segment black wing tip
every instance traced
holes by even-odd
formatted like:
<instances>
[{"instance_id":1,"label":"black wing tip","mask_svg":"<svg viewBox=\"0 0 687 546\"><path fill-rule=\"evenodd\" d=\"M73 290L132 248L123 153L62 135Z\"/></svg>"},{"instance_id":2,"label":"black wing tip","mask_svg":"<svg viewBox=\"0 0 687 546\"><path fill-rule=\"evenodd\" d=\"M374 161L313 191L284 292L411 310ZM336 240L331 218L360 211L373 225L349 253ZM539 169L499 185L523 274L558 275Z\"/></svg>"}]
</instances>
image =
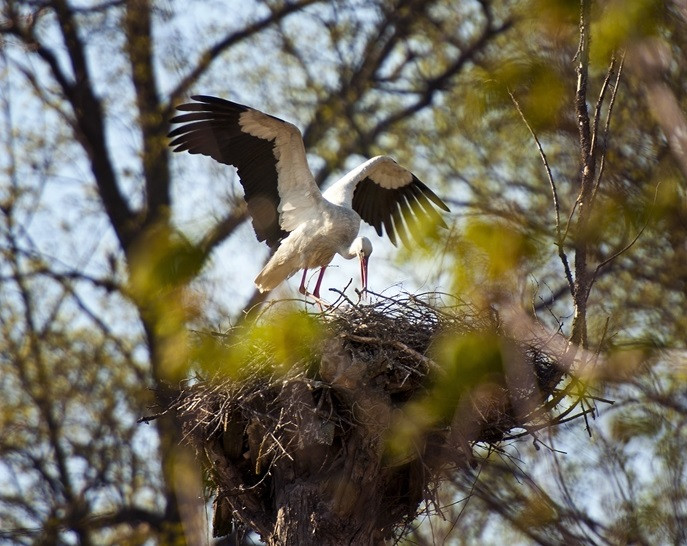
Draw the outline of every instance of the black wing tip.
<instances>
[{"instance_id":1,"label":"black wing tip","mask_svg":"<svg viewBox=\"0 0 687 546\"><path fill-rule=\"evenodd\" d=\"M168 138L172 139L180 136L186 132L186 128L184 126L180 126L171 130L167 135ZM170 123L177 123L173 117L170 121ZM169 145L174 147L175 143L176 142L170 142Z\"/></svg>"},{"instance_id":2,"label":"black wing tip","mask_svg":"<svg viewBox=\"0 0 687 546\"><path fill-rule=\"evenodd\" d=\"M189 98L197 102L187 102L179 104L175 107L176 110L184 112L215 112L224 110L244 112L252 109L248 106L221 98L208 95L193 95ZM174 122L175 117L170 121Z\"/></svg>"},{"instance_id":3,"label":"black wing tip","mask_svg":"<svg viewBox=\"0 0 687 546\"><path fill-rule=\"evenodd\" d=\"M207 95L192 95L190 98L200 103L207 105L214 105L233 108L234 109L238 109L241 111L246 111L251 108L242 104L218 97Z\"/></svg>"},{"instance_id":4,"label":"black wing tip","mask_svg":"<svg viewBox=\"0 0 687 546\"><path fill-rule=\"evenodd\" d=\"M190 98L195 101L203 103L214 104L223 104L231 102L223 98L207 95L198 94L196 95L191 95Z\"/></svg>"},{"instance_id":5,"label":"black wing tip","mask_svg":"<svg viewBox=\"0 0 687 546\"><path fill-rule=\"evenodd\" d=\"M432 190L425 184L420 180L417 177L413 176L414 179L413 182L422 192L426 196L439 208L446 212L451 212L447 204Z\"/></svg>"},{"instance_id":6,"label":"black wing tip","mask_svg":"<svg viewBox=\"0 0 687 546\"><path fill-rule=\"evenodd\" d=\"M447 204L437 196L435 194L435 197L437 197L438 201L436 204L444 211L447 212L451 212L451 211Z\"/></svg>"},{"instance_id":7,"label":"black wing tip","mask_svg":"<svg viewBox=\"0 0 687 546\"><path fill-rule=\"evenodd\" d=\"M218 97L207 95L199 94L195 94L197 95L192 95L189 97L193 100L200 102L209 102L221 101L225 100Z\"/></svg>"},{"instance_id":8,"label":"black wing tip","mask_svg":"<svg viewBox=\"0 0 687 546\"><path fill-rule=\"evenodd\" d=\"M211 123L225 120L227 114L240 114L251 109L247 106L220 98L208 95L193 95L189 98L198 102L188 102L180 104L175 107L177 111L184 112L169 118L170 125L178 125L167 134L167 138L172 138L195 131L199 123Z\"/></svg>"},{"instance_id":9,"label":"black wing tip","mask_svg":"<svg viewBox=\"0 0 687 546\"><path fill-rule=\"evenodd\" d=\"M397 241L396 236L393 230L393 228L389 228L387 227L385 231L388 238L392 244L393 246L397 247Z\"/></svg>"}]
</instances>

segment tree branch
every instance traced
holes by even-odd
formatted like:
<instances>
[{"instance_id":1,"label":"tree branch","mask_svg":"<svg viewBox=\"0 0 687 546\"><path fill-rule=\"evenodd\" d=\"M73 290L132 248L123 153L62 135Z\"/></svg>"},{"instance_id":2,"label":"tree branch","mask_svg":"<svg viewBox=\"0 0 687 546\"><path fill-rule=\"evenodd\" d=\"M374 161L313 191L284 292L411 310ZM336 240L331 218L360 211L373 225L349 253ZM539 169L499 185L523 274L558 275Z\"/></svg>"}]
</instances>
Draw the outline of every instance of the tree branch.
<instances>
[{"instance_id":1,"label":"tree branch","mask_svg":"<svg viewBox=\"0 0 687 546\"><path fill-rule=\"evenodd\" d=\"M314 114L313 120L303 133L303 137L306 148L313 145L323 137L331 125L331 121L339 117L344 117L355 130L355 136L339 142L339 151L317 172L315 177L318 185L322 184L333 170L339 167L350 153L357 150L365 154L380 133L375 133L376 126L363 131L356 123L356 107L367 92L375 88L377 72L393 53L398 45L408 39L412 25L428 7L429 3L416 0L402 0L388 7L383 14L383 18L377 25L378 31L370 34L360 56L360 60L351 67L346 66L342 71L338 88L331 93L327 100L321 100Z\"/></svg>"},{"instance_id":2,"label":"tree branch","mask_svg":"<svg viewBox=\"0 0 687 546\"><path fill-rule=\"evenodd\" d=\"M419 97L414 103L392 114L378 124L371 133L369 138L375 138L400 121L404 120L430 105L436 93L446 89L449 81L461 70L466 63L474 59L475 55L496 36L501 34L511 28L513 22L508 20L496 27L487 27L480 37L438 76L427 81L424 89L420 92Z\"/></svg>"},{"instance_id":3,"label":"tree branch","mask_svg":"<svg viewBox=\"0 0 687 546\"><path fill-rule=\"evenodd\" d=\"M85 57L85 50L77 31L76 23L70 7L65 0L55 0L51 5L55 11L71 63L74 78L73 82L63 71L54 53L43 45L28 28L19 26L18 17L14 22L13 31L46 62L72 108L75 118L75 136L87 153L101 200L115 232L123 248L129 248L135 233L135 218L118 186L113 166L110 159L105 137L104 118L100 102L93 93L93 88Z\"/></svg>"},{"instance_id":4,"label":"tree branch","mask_svg":"<svg viewBox=\"0 0 687 546\"><path fill-rule=\"evenodd\" d=\"M560 222L560 207L556 185L551 172L546 155L536 134L531 126L528 122L518 102L510 91L508 92L518 112L534 139L546 171L548 180L551 188L556 219L556 245L558 249L558 255L563 265L565 274L569 287L570 292L574 297L575 288L567 256L563 248L564 242L561 231Z\"/></svg>"},{"instance_id":5,"label":"tree branch","mask_svg":"<svg viewBox=\"0 0 687 546\"><path fill-rule=\"evenodd\" d=\"M130 62L132 79L135 91L143 144L143 170L146 187L146 200L147 208L144 213L146 217L144 223L149 224L169 215L170 199L170 184L169 155L166 136L169 119L162 115L153 63L151 19L151 8L148 0L127 1L124 22L126 41L126 49Z\"/></svg>"},{"instance_id":6,"label":"tree branch","mask_svg":"<svg viewBox=\"0 0 687 546\"><path fill-rule=\"evenodd\" d=\"M199 244L199 247L204 257L206 257L220 244L227 238L248 218L246 206L236 206L233 210L209 230L204 236Z\"/></svg>"},{"instance_id":7,"label":"tree branch","mask_svg":"<svg viewBox=\"0 0 687 546\"><path fill-rule=\"evenodd\" d=\"M606 142L607 144L610 128L610 122L618 90L620 79L622 73L625 57L625 53L623 53L617 71L615 81L609 102L605 125L604 127L603 146L596 180L591 198L592 204L595 200L598 189L599 188L605 167L606 151ZM611 75L611 68L609 68L608 76L603 85L605 85ZM596 118L600 117L600 108L597 108ZM612 68L614 66L615 58L611 66ZM595 125L598 120L595 118Z\"/></svg>"},{"instance_id":8,"label":"tree branch","mask_svg":"<svg viewBox=\"0 0 687 546\"><path fill-rule=\"evenodd\" d=\"M577 72L578 76L575 97L575 108L578 124L581 168L580 177L580 190L577 200L578 216L575 229L575 258L574 262L575 278L573 299L575 308L571 335L571 344L586 348L587 339L586 307L590 286L590 274L587 263L588 252L589 222L591 214L591 204L590 199L593 191L595 175L595 155L592 146L592 138L590 120L587 105L587 99L590 29L590 0L581 0L579 25L580 31Z\"/></svg>"},{"instance_id":9,"label":"tree branch","mask_svg":"<svg viewBox=\"0 0 687 546\"><path fill-rule=\"evenodd\" d=\"M242 29L227 36L205 51L200 57L196 65L177 85L170 94L169 102L162 112L163 119L168 119L172 114L174 106L195 82L205 73L216 58L223 52L232 46L256 34L291 14L301 10L308 6L321 1L322 0L302 0L295 3L287 2L281 7L275 10L268 16Z\"/></svg>"},{"instance_id":10,"label":"tree branch","mask_svg":"<svg viewBox=\"0 0 687 546\"><path fill-rule=\"evenodd\" d=\"M430 105L437 93L446 89L453 77L485 47L495 37L511 28L513 21L508 20L496 27L491 26L491 19L487 15L487 24L480 36L455 59L441 74L425 81L422 89L413 92L417 97L414 102L390 114L375 125L365 131L359 131L356 139L343 143L337 156L341 161L357 149L365 150L381 136L395 125L411 117ZM366 50L367 54L347 81L343 83L337 92L339 97L345 97L344 113L351 121L354 117L354 112L346 106L356 103L364 91L370 88L379 67L395 51L394 47L408 36L408 28L418 18L417 11L394 10L389 12L389 17L384 26L396 25L396 31L387 38L379 35L373 37ZM326 132L327 126L324 115L315 114L313 127L304 132L304 139L307 146ZM338 166L330 162L315 176L319 184ZM323 104L320 110L326 109L330 116L338 113L332 109L331 104ZM398 19L404 15L408 21Z\"/></svg>"},{"instance_id":11,"label":"tree branch","mask_svg":"<svg viewBox=\"0 0 687 546\"><path fill-rule=\"evenodd\" d=\"M639 239L649 224L656 202L661 181L660 179L655 187L654 198L648 211L646 219L643 225L635 236L630 242L620 249L614 252L598 264L593 273L591 281L592 285L594 283L600 271L610 263L629 250Z\"/></svg>"}]
</instances>

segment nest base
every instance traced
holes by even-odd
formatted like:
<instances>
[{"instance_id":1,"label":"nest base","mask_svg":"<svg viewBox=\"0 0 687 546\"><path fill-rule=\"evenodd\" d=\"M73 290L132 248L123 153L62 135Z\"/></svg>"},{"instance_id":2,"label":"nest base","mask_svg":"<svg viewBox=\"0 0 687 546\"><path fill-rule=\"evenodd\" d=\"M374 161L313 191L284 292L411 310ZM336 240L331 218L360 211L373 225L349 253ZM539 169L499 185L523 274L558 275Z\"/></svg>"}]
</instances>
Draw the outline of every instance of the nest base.
<instances>
[{"instance_id":1,"label":"nest base","mask_svg":"<svg viewBox=\"0 0 687 546\"><path fill-rule=\"evenodd\" d=\"M480 314L467 307L440 311L413 298L333 310L322 316L328 335L317 351L317 365L292 366L286 373L265 373L274 363L253 361L254 372L240 379L220 378L197 381L185 387L170 408L181 421L189 442L201 457L215 495L214 535L219 537L238 530L256 531L267 544L382 544L386 538L403 535L423 504L435 499L436 488L447 471L469 470L476 465L472 447L477 441L495 446L514 429L543 418L548 410L544 401L550 394L540 390L555 370L556 360L542 348L505 338L493 313ZM429 356L436 341L474 335L486 332L501 344L530 382L513 384L514 370L503 368L499 374L487 366L484 374L462 386ZM424 402L448 393L450 413L423 421Z\"/></svg>"}]
</instances>

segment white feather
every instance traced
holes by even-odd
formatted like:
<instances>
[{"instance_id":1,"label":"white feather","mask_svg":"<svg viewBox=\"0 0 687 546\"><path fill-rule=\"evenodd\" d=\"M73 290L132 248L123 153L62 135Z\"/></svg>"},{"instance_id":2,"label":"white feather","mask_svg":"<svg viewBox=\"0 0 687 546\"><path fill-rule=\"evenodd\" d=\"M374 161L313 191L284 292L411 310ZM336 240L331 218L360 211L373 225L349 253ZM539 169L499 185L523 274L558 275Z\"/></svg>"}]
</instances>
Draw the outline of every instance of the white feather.
<instances>
[{"instance_id":1,"label":"white feather","mask_svg":"<svg viewBox=\"0 0 687 546\"><path fill-rule=\"evenodd\" d=\"M293 231L299 225L317 215L317 209L321 206L322 196L308 165L301 133L297 127L292 124L251 109L241 114L239 121L242 131L259 138L267 140L274 140L274 153L277 160L276 168L278 176L278 189L280 200L278 211L280 215L279 224L286 231Z\"/></svg>"},{"instance_id":2,"label":"white feather","mask_svg":"<svg viewBox=\"0 0 687 546\"><path fill-rule=\"evenodd\" d=\"M351 171L332 185L324 192L323 197L333 203L343 206L351 206L355 189L362 180L369 178L382 187L388 189L396 189L412 183L413 179L412 173L397 163L389 156L377 156L370 159Z\"/></svg>"}]
</instances>

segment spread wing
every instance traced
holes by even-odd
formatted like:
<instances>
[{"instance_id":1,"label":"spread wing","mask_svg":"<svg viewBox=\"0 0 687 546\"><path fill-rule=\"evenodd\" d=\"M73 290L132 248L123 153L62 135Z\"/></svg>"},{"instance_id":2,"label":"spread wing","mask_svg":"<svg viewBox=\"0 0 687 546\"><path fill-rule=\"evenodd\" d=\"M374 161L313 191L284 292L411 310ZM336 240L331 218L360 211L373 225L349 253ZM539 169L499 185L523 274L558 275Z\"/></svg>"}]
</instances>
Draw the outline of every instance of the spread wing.
<instances>
[{"instance_id":1,"label":"spread wing","mask_svg":"<svg viewBox=\"0 0 687 546\"><path fill-rule=\"evenodd\" d=\"M171 119L172 124L181 124L169 133L174 151L206 155L222 163L236 167L257 238L272 247L278 245L281 240L300 223L316 214L322 197L308 166L301 133L294 125L246 106L211 96L192 96L194 102L180 105L176 108L184 113Z\"/></svg>"},{"instance_id":2,"label":"spread wing","mask_svg":"<svg viewBox=\"0 0 687 546\"><path fill-rule=\"evenodd\" d=\"M412 173L387 156L377 156L367 161L334 184L324 194L325 198L337 204L351 206L365 222L373 226L380 237L384 230L393 244L400 238L406 246L411 247L409 233L419 240L424 230L423 225L429 223L447 227L438 210L450 211L447 205L429 188Z\"/></svg>"}]
</instances>

